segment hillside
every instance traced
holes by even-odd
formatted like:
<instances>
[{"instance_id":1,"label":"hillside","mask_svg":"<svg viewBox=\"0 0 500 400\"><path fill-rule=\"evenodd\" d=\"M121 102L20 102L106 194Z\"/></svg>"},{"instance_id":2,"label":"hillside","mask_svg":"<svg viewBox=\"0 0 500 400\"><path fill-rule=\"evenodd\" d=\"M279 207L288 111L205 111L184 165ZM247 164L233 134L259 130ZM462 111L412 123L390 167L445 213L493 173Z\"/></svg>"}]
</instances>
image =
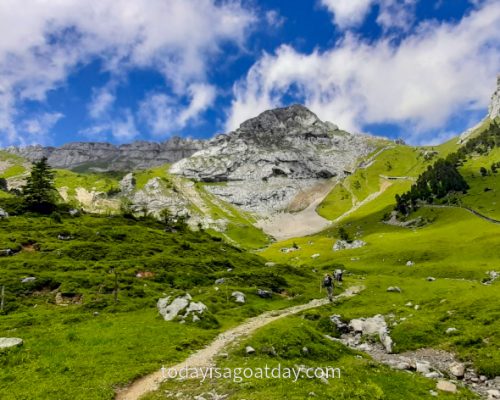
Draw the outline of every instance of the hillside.
<instances>
[{"instance_id":1,"label":"hillside","mask_svg":"<svg viewBox=\"0 0 500 400\"><path fill-rule=\"evenodd\" d=\"M328 140L367 141L370 145L355 153L344 147L345 158L334 162L343 170L330 177L314 177L316 166L301 165L313 184L296 189L278 209L264 216L224 195L249 182L209 179L177 173L194 160L189 158L173 167L169 164L130 171L103 172L56 170L55 183L61 200L80 212L44 217L33 214L14 215L0 220L0 267L3 273L0 285L5 286L4 310L0 316L0 336L23 338L23 346L1 353L0 394L2 398L46 398L79 399L128 398L128 386L134 379L176 364L206 347L219 349L218 333L246 330L233 342L230 334L222 350L213 351L217 367L274 365L341 366L343 379L335 382L337 393L346 398L415 398L433 398L438 379L455 385L446 398L471 399L497 389L500 375L498 286L500 225L469 212L465 206L489 218L499 218L498 175L490 167L500 160L499 147L470 153L458 169L471 188L454 203L430 204L395 222L389 218L395 206L395 195L405 193L424 171L438 159L446 157L488 130L493 122L487 119L475 129L440 146L415 147L383 140L353 139L327 125ZM212 379L203 383L168 381L145 398L162 399L174 392L187 399L212 393L250 399L318 396L328 398L332 386L319 380L302 380L292 387L287 381L251 379L243 383ZM391 339L391 352L384 350L382 336L357 338L339 329L338 320L347 322L382 315ZM165 321L158 313L159 298L182 299L186 292L193 296L190 305L207 308L195 317ZM0 178L4 178L8 189L19 188L30 171L29 161L3 151L0 155ZM335 287L336 304L329 305L320 286L324 273L344 269L344 285ZM18 200L14 192L1 191L0 206L7 210ZM361 241L359 246L336 249L342 231L351 240ZM277 185L294 185L297 176L267 177ZM462 377L449 372L454 362L467 369ZM170 221L159 222L165 209L169 210ZM256 225L281 240L276 244ZM427 372L418 370L421 363L430 363ZM241 293L245 302L237 302L235 293ZM31 385L23 384L26 375L30 375ZM304 126L299 119L299 137Z\"/></svg>"}]
</instances>

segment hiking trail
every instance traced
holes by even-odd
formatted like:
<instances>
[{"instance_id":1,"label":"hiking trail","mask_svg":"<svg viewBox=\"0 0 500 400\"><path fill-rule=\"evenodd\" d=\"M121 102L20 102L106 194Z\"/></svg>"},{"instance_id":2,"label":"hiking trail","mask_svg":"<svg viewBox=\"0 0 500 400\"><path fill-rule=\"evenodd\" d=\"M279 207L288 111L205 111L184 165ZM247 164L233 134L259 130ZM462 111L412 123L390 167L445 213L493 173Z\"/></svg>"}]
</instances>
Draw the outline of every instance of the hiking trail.
<instances>
[{"instance_id":1,"label":"hiking trail","mask_svg":"<svg viewBox=\"0 0 500 400\"><path fill-rule=\"evenodd\" d=\"M310 309L330 304L327 298L311 300L309 303L293 306L285 309L268 311L247 320L241 324L220 334L206 347L197 351L182 362L167 368L171 370L180 370L187 366L191 368L206 368L214 365L215 356L232 343L241 338L249 335L258 329L268 324L285 317ZM136 400L147 393L157 390L164 379L162 370L160 369L133 382L127 387L117 392L115 400ZM334 297L334 301L352 297L364 290L364 286L353 286L348 288L342 293Z\"/></svg>"}]
</instances>

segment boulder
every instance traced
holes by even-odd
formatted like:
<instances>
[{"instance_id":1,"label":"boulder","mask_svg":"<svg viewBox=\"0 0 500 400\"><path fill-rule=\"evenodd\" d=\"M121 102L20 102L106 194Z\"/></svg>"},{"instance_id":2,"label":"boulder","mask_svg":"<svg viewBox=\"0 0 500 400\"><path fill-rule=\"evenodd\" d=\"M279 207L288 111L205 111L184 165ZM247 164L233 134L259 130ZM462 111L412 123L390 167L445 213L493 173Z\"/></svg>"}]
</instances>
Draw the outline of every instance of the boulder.
<instances>
[{"instance_id":1,"label":"boulder","mask_svg":"<svg viewBox=\"0 0 500 400\"><path fill-rule=\"evenodd\" d=\"M23 278L21 281L21 283L27 283L32 282L36 280L36 277L25 277L27 278Z\"/></svg>"},{"instance_id":2,"label":"boulder","mask_svg":"<svg viewBox=\"0 0 500 400\"><path fill-rule=\"evenodd\" d=\"M455 332L457 332L457 328L453 327L450 327L446 329L445 333L447 334L451 334Z\"/></svg>"},{"instance_id":3,"label":"boulder","mask_svg":"<svg viewBox=\"0 0 500 400\"><path fill-rule=\"evenodd\" d=\"M259 297L268 299L271 298L272 298L272 292L270 291L259 289L258 289L257 293Z\"/></svg>"},{"instance_id":4,"label":"boulder","mask_svg":"<svg viewBox=\"0 0 500 400\"><path fill-rule=\"evenodd\" d=\"M234 291L231 296L235 298L235 302L238 303L245 303L246 301L246 299L244 293L238 291Z\"/></svg>"},{"instance_id":5,"label":"boulder","mask_svg":"<svg viewBox=\"0 0 500 400\"><path fill-rule=\"evenodd\" d=\"M341 333L345 333L349 332L349 325L347 324L343 321L342 320L340 315L333 315L330 317L330 321L335 325L337 331Z\"/></svg>"},{"instance_id":6,"label":"boulder","mask_svg":"<svg viewBox=\"0 0 500 400\"><path fill-rule=\"evenodd\" d=\"M23 344L23 340L19 338L1 337L0 340L0 350L6 349L14 347L20 346Z\"/></svg>"},{"instance_id":7,"label":"boulder","mask_svg":"<svg viewBox=\"0 0 500 400\"><path fill-rule=\"evenodd\" d=\"M193 318L193 322L196 322L207 308L206 305L201 302L193 302L191 297L188 293L183 296L177 297L170 302L171 296L158 299L157 306L159 312L166 321L172 321L178 317L183 320L190 316L195 316L198 318Z\"/></svg>"},{"instance_id":8,"label":"boulder","mask_svg":"<svg viewBox=\"0 0 500 400\"><path fill-rule=\"evenodd\" d=\"M416 361L416 370L417 372L425 375L431 372L431 365L429 362L425 361Z\"/></svg>"},{"instance_id":9,"label":"boulder","mask_svg":"<svg viewBox=\"0 0 500 400\"><path fill-rule=\"evenodd\" d=\"M361 240L355 240L350 243L344 240L337 240L337 241L333 247L333 251L337 251L351 249L355 249L360 248L366 245L366 242L365 242Z\"/></svg>"},{"instance_id":10,"label":"boulder","mask_svg":"<svg viewBox=\"0 0 500 400\"><path fill-rule=\"evenodd\" d=\"M456 393L457 392L457 388L456 385L451 382L443 380L441 380L437 382L436 388L439 390L446 392L452 393Z\"/></svg>"},{"instance_id":11,"label":"boulder","mask_svg":"<svg viewBox=\"0 0 500 400\"><path fill-rule=\"evenodd\" d=\"M352 331L360 333L363 335L367 335L369 336L376 335L379 339L384 348L387 353L392 353L393 347L393 343L392 339L389 334L387 325L385 319L382 315L375 315L374 317L368 318L364 318L354 319L349 322L349 327Z\"/></svg>"},{"instance_id":12,"label":"boulder","mask_svg":"<svg viewBox=\"0 0 500 400\"><path fill-rule=\"evenodd\" d=\"M449 367L450 372L454 377L459 378L463 378L465 373L465 368L463 364L458 362L453 362Z\"/></svg>"},{"instance_id":13,"label":"boulder","mask_svg":"<svg viewBox=\"0 0 500 400\"><path fill-rule=\"evenodd\" d=\"M392 287L392 286L387 288L387 292L390 292L401 293L401 289L398 287Z\"/></svg>"},{"instance_id":14,"label":"boulder","mask_svg":"<svg viewBox=\"0 0 500 400\"><path fill-rule=\"evenodd\" d=\"M490 399L500 399L500 390L495 389L491 389L486 391Z\"/></svg>"},{"instance_id":15,"label":"boulder","mask_svg":"<svg viewBox=\"0 0 500 400\"><path fill-rule=\"evenodd\" d=\"M406 266L411 267L415 265L416 264L412 261L407 261Z\"/></svg>"},{"instance_id":16,"label":"boulder","mask_svg":"<svg viewBox=\"0 0 500 400\"><path fill-rule=\"evenodd\" d=\"M436 278L432 277L427 277L426 280L430 282L432 282L436 280Z\"/></svg>"},{"instance_id":17,"label":"boulder","mask_svg":"<svg viewBox=\"0 0 500 400\"><path fill-rule=\"evenodd\" d=\"M0 219L4 219L9 218L9 214L4 210L1 207L0 210Z\"/></svg>"},{"instance_id":18,"label":"boulder","mask_svg":"<svg viewBox=\"0 0 500 400\"><path fill-rule=\"evenodd\" d=\"M321 255L318 253L316 253L312 255L311 258L315 259L319 257Z\"/></svg>"},{"instance_id":19,"label":"boulder","mask_svg":"<svg viewBox=\"0 0 500 400\"><path fill-rule=\"evenodd\" d=\"M256 352L254 348L250 346L246 346L245 350L246 354L254 354Z\"/></svg>"},{"instance_id":20,"label":"boulder","mask_svg":"<svg viewBox=\"0 0 500 400\"><path fill-rule=\"evenodd\" d=\"M266 262L265 265L267 267L272 267L276 265L276 263L272 262Z\"/></svg>"},{"instance_id":21,"label":"boulder","mask_svg":"<svg viewBox=\"0 0 500 400\"><path fill-rule=\"evenodd\" d=\"M225 279L224 278L220 278L215 280L215 285L221 285L225 283Z\"/></svg>"}]
</instances>

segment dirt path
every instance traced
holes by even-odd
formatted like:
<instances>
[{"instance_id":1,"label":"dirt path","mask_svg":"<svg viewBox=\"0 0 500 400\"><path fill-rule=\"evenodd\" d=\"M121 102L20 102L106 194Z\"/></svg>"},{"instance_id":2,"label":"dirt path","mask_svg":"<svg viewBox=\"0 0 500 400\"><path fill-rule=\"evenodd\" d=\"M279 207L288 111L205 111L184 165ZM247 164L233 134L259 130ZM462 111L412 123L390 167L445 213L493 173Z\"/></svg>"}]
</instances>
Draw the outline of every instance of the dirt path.
<instances>
[{"instance_id":1,"label":"dirt path","mask_svg":"<svg viewBox=\"0 0 500 400\"><path fill-rule=\"evenodd\" d=\"M311 201L307 207L301 211L293 213L287 212L280 213L258 221L255 225L266 233L272 236L278 241L280 241L296 237L301 237L313 234L322 231L332 224L331 222L317 214L316 209L330 192L337 182L333 181L327 185L323 185L321 189L317 190L315 198Z\"/></svg>"},{"instance_id":2,"label":"dirt path","mask_svg":"<svg viewBox=\"0 0 500 400\"><path fill-rule=\"evenodd\" d=\"M385 180L381 183L379 191L373 193L368 196L363 200L362 201L357 203L350 209L349 210L332 221L332 224L336 224L349 215L353 213L366 204L372 201L382 194L387 188L391 186L392 183L388 181Z\"/></svg>"},{"instance_id":3,"label":"dirt path","mask_svg":"<svg viewBox=\"0 0 500 400\"><path fill-rule=\"evenodd\" d=\"M424 205L424 207L429 208L453 208L464 209L474 215L488 222L496 224L500 224L500 221L482 214L475 210L466 206L462 206L442 205L437 205L427 204L429 205Z\"/></svg>"},{"instance_id":4,"label":"dirt path","mask_svg":"<svg viewBox=\"0 0 500 400\"><path fill-rule=\"evenodd\" d=\"M313 308L319 307L328 304L328 300L326 299L315 299L305 304L295 306L281 310L269 311L250 319L238 326L218 335L207 347L196 352L190 356L183 362L168 368L171 370L175 369L180 370L187 366L191 368L205 368L213 365L215 356L230 344L237 340L254 332L260 328L279 319ZM137 380L128 387L117 393L116 400L137 400L146 393L157 390L164 379L162 369ZM344 298L353 297L363 290L364 286L354 286L346 289L346 291L335 297L335 301Z\"/></svg>"}]
</instances>

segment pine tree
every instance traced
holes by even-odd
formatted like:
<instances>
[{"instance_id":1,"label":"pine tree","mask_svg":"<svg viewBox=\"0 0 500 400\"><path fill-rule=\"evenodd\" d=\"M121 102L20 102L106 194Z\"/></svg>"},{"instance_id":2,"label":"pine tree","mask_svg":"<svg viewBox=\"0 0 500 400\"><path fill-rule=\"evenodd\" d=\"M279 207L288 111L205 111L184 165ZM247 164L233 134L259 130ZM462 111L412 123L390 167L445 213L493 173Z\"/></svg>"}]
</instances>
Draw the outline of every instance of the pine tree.
<instances>
[{"instance_id":1,"label":"pine tree","mask_svg":"<svg viewBox=\"0 0 500 400\"><path fill-rule=\"evenodd\" d=\"M31 173L22 189L22 195L24 200L25 206L27 210L43 214L51 214L56 208L56 204L57 192L54 185L54 172L48 163L46 156L39 161L33 163Z\"/></svg>"}]
</instances>

